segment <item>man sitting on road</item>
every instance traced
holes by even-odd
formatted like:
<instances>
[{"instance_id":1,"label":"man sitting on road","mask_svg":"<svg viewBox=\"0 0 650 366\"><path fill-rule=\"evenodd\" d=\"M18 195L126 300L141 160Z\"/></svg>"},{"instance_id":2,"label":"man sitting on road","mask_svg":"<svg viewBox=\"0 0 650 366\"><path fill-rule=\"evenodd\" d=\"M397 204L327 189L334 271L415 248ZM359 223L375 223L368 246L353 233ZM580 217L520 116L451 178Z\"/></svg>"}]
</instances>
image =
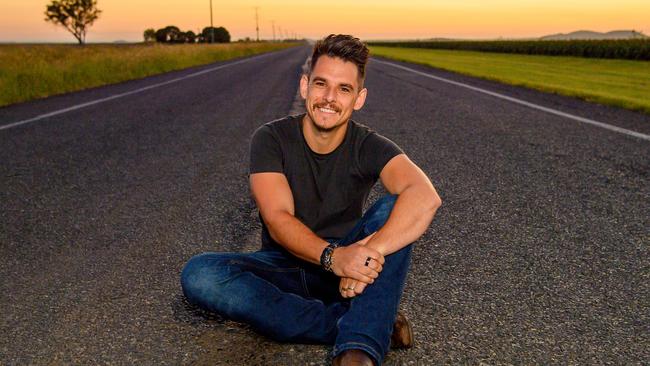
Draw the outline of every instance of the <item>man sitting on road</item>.
<instances>
[{"instance_id":1,"label":"man sitting on road","mask_svg":"<svg viewBox=\"0 0 650 366\"><path fill-rule=\"evenodd\" d=\"M301 77L300 92L305 101L307 114L288 117L262 125L253 135L250 150L250 185L262 219L262 250L252 253L205 253L194 257L186 264L181 276L183 291L190 302L234 320L250 324L256 331L278 341L334 344L334 365L380 365L390 347L410 347L413 343L411 326L398 309L410 261L411 244L425 232L441 202L429 179L393 142L362 125L350 120L353 111L363 107L368 92L363 86L369 50L359 39L346 35L331 35L315 44L308 74ZM381 198L362 215L363 205L378 178L390 194Z\"/></svg>"}]
</instances>

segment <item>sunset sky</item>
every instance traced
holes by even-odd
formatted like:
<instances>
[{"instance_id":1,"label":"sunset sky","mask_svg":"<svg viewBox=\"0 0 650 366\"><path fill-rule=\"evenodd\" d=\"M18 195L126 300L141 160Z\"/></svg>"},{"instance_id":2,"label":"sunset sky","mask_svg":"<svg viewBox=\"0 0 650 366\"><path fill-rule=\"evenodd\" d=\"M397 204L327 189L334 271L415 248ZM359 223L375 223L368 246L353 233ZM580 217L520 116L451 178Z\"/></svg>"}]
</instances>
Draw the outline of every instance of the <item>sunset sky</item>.
<instances>
[{"instance_id":1,"label":"sunset sky","mask_svg":"<svg viewBox=\"0 0 650 366\"><path fill-rule=\"evenodd\" d=\"M223 1L213 0L214 24L228 29L233 40L246 37L255 38L255 6L259 7L260 38L269 39L273 38L272 21L276 22L276 37L282 32L290 31L307 38L319 38L330 33L349 33L364 39L395 39L445 37L456 38L515 38L536 37L556 33L566 33L577 30L609 31L634 29L650 36L650 1L646 0L488 0L364 0L350 1L332 0L316 2L292 0ZM176 25L182 30L198 30L209 25L209 0L98 0L98 7L104 12L88 32L87 42L141 41L144 29ZM74 38L62 28L43 21L47 0L0 0L0 42L74 42Z\"/></svg>"}]
</instances>

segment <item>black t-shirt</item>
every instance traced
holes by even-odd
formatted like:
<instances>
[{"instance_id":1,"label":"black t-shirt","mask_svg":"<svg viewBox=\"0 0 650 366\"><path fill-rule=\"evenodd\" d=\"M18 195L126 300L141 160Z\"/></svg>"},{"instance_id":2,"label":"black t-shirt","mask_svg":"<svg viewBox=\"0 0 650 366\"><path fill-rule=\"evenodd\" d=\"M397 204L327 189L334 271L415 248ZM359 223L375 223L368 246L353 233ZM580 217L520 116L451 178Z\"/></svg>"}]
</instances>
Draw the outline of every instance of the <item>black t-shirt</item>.
<instances>
[{"instance_id":1,"label":"black t-shirt","mask_svg":"<svg viewBox=\"0 0 650 366\"><path fill-rule=\"evenodd\" d=\"M255 131L252 137L250 149L250 173L273 172L283 173L287 178L294 200L295 216L321 238L341 238L351 229L361 217L364 203L372 187L376 183L383 168L389 160L403 152L396 144L365 126L350 120L343 142L333 151L327 154L319 154L312 151L305 140L302 131L303 115L291 116L264 124ZM277 248L278 244L274 242L262 220L263 229L262 240L262 248Z\"/></svg>"}]
</instances>

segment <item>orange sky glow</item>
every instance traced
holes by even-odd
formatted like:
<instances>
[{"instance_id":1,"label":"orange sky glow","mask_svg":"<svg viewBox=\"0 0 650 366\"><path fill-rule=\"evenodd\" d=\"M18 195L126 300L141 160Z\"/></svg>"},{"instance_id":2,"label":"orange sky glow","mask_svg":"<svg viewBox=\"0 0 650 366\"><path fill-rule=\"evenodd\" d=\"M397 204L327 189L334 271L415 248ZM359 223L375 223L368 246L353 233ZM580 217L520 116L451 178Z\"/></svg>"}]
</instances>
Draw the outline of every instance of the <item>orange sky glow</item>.
<instances>
[{"instance_id":1,"label":"orange sky glow","mask_svg":"<svg viewBox=\"0 0 650 366\"><path fill-rule=\"evenodd\" d=\"M300 37L319 38L331 33L349 33L364 39L406 39L439 37L484 39L503 38L526 38L582 30L590 30L604 32L614 30L638 30L650 36L650 0L630 0L575 0L569 1L543 0L404 0L400 1L372 0L311 2L292 0L225 1L213 0L213 17L215 26L223 26L229 30L233 41L245 37L256 38L255 25L255 7L258 7L260 39L273 39L274 23L276 36L296 34ZM98 7L103 11L100 17L88 31L87 42L142 41L142 33L147 27L156 29L169 25L176 25L182 30L198 31L210 23L209 0L98 0ZM43 21L47 0L0 0L0 42L75 42L74 38L62 28Z\"/></svg>"}]
</instances>

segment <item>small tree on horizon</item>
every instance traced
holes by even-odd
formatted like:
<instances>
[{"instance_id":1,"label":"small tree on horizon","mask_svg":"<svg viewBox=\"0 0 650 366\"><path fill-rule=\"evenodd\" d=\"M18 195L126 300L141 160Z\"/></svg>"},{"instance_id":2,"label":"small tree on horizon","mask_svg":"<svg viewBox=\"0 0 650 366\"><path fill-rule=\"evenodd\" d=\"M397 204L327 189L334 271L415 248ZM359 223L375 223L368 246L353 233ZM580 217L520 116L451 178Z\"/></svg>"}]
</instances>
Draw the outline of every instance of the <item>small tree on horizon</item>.
<instances>
[{"instance_id":1,"label":"small tree on horizon","mask_svg":"<svg viewBox=\"0 0 650 366\"><path fill-rule=\"evenodd\" d=\"M182 33L178 27L171 25L164 28L158 29L155 33L155 37L157 42L164 43L178 43L179 38L181 33Z\"/></svg>"},{"instance_id":2,"label":"small tree on horizon","mask_svg":"<svg viewBox=\"0 0 650 366\"><path fill-rule=\"evenodd\" d=\"M197 36L192 30L185 32L185 41L188 43L195 43L197 38Z\"/></svg>"},{"instance_id":3,"label":"small tree on horizon","mask_svg":"<svg viewBox=\"0 0 650 366\"><path fill-rule=\"evenodd\" d=\"M230 42L230 35L226 28L222 27L205 27L200 35L200 42L211 43L212 39L212 32L214 32L214 43L226 43Z\"/></svg>"},{"instance_id":4,"label":"small tree on horizon","mask_svg":"<svg viewBox=\"0 0 650 366\"><path fill-rule=\"evenodd\" d=\"M146 29L143 34L144 42L155 42L156 40L156 31L152 28L148 28L150 29Z\"/></svg>"},{"instance_id":5,"label":"small tree on horizon","mask_svg":"<svg viewBox=\"0 0 650 366\"><path fill-rule=\"evenodd\" d=\"M97 7L97 0L52 0L50 4L46 6L45 20L62 26L72 34L76 38L81 46L85 43L87 29L97 20L101 11Z\"/></svg>"}]
</instances>

